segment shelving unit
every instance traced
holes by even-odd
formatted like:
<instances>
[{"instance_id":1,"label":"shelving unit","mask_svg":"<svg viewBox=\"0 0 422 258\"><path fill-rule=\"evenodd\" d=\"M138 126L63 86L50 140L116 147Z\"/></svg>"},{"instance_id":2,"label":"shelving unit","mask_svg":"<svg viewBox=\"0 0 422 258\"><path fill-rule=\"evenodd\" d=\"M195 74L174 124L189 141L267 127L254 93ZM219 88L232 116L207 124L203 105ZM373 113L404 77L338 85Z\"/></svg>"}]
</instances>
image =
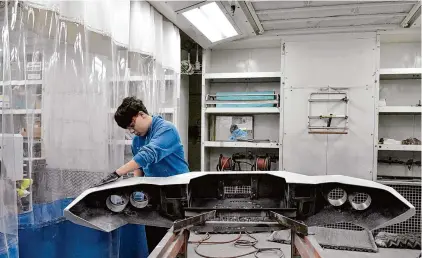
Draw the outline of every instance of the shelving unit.
<instances>
[{"instance_id":1,"label":"shelving unit","mask_svg":"<svg viewBox=\"0 0 422 258\"><path fill-rule=\"evenodd\" d=\"M378 147L379 150L398 151L420 151L422 150L422 146L420 145L403 145L383 144L379 144Z\"/></svg>"},{"instance_id":2,"label":"shelving unit","mask_svg":"<svg viewBox=\"0 0 422 258\"><path fill-rule=\"evenodd\" d=\"M116 77L111 79L110 82L140 82L152 80L150 76L140 75L129 75L126 77ZM165 75L164 78L166 81L169 80L173 80L176 78L172 75Z\"/></svg>"},{"instance_id":3,"label":"shelving unit","mask_svg":"<svg viewBox=\"0 0 422 258\"><path fill-rule=\"evenodd\" d=\"M205 147L211 147L232 148L268 148L277 149L280 147L278 143L266 142L246 142L236 141L232 142L214 141L205 141L204 144Z\"/></svg>"},{"instance_id":4,"label":"shelving unit","mask_svg":"<svg viewBox=\"0 0 422 258\"><path fill-rule=\"evenodd\" d=\"M221 79L222 80L227 79L232 81L238 79L243 79L254 80L258 79L265 80L265 79L279 81L281 76L281 72L240 72L238 73L207 73L203 74L204 79L213 79L217 80Z\"/></svg>"},{"instance_id":5,"label":"shelving unit","mask_svg":"<svg viewBox=\"0 0 422 258\"><path fill-rule=\"evenodd\" d=\"M10 80L10 81L3 82L5 81L0 81L0 86L8 85L17 86L22 86L27 85L25 86L38 85L42 85L42 80Z\"/></svg>"},{"instance_id":6,"label":"shelving unit","mask_svg":"<svg viewBox=\"0 0 422 258\"><path fill-rule=\"evenodd\" d=\"M379 107L379 113L380 115L397 114L421 114L422 110L422 107L401 106L386 106L384 107Z\"/></svg>"},{"instance_id":7,"label":"shelving unit","mask_svg":"<svg viewBox=\"0 0 422 258\"><path fill-rule=\"evenodd\" d=\"M0 115L3 114L23 115L40 114L42 113L42 110L40 109L2 109L4 110L0 110Z\"/></svg>"},{"instance_id":8,"label":"shelving unit","mask_svg":"<svg viewBox=\"0 0 422 258\"><path fill-rule=\"evenodd\" d=\"M279 114L280 112L280 108L276 107L266 107L246 108L217 108L209 107L205 109L204 113L209 114Z\"/></svg>"},{"instance_id":9,"label":"shelving unit","mask_svg":"<svg viewBox=\"0 0 422 258\"><path fill-rule=\"evenodd\" d=\"M380 78L381 80L400 79L421 79L422 68L388 68L386 69L380 69Z\"/></svg>"},{"instance_id":10,"label":"shelving unit","mask_svg":"<svg viewBox=\"0 0 422 258\"><path fill-rule=\"evenodd\" d=\"M232 64L236 60L222 61L225 57L216 51L206 50L203 53L202 87L201 132L201 171L214 171L219 155L230 156L236 153L252 153L256 155L274 155L281 157L282 148L280 142L282 138L281 131L281 111L282 91L280 63L274 63L263 70L255 70L246 60L244 69L233 71ZM249 141L229 141L230 133L229 128L232 123L236 124L240 121L252 121L241 125L249 127L243 129L247 132ZM266 49L271 55L280 56L281 48ZM271 170L282 170L281 161L271 165ZM234 51L237 58L248 52ZM256 59L263 59L267 53L257 54ZM241 169L250 170L246 166Z\"/></svg>"},{"instance_id":11,"label":"shelving unit","mask_svg":"<svg viewBox=\"0 0 422 258\"><path fill-rule=\"evenodd\" d=\"M416 58L420 55L420 42L414 43L404 43L396 42L392 43L380 43L381 53L380 67L397 66L397 68L381 68L379 72L380 84L379 99L385 99L387 105L378 107L378 120L379 124L377 132L377 139L384 138L389 138L400 141L410 138L416 138L421 140L420 125L422 107L416 105L422 100L420 100L421 92L420 83L422 68L416 68L420 65L420 59ZM420 180L421 176L421 167L414 162L420 161L420 157L422 149L422 145L386 144L376 144L377 157L375 165L378 178L393 178L391 184L396 184L401 181L396 178L407 178L412 177ZM388 160L393 160L397 162L389 163Z\"/></svg>"},{"instance_id":12,"label":"shelving unit","mask_svg":"<svg viewBox=\"0 0 422 258\"><path fill-rule=\"evenodd\" d=\"M7 119L13 115L13 120L16 133L19 133L22 128L24 128L28 131L30 131L28 126L32 126L26 119L33 116L40 117L42 114L42 92L43 82L41 79L43 70L33 70L30 72L35 72L35 78L40 78L36 80L29 80L25 79L21 80L16 80L0 81L0 85L1 95L8 97L3 99L2 107L0 110L0 116L4 115L3 119ZM24 153L22 158L23 164L23 179L31 179L33 171L39 162L46 161L43 156L42 131L41 132L40 138L35 138L35 135L29 135L24 137L23 142L23 146ZM30 194L19 199L18 204L19 213L27 213L32 211L32 185L29 189ZM14 106L3 106L6 105L8 99L15 99ZM39 157L28 157L29 153L33 153L38 151L41 152ZM11 95L6 95L4 89L7 87L12 87ZM35 122L36 119L30 118L29 121Z\"/></svg>"}]
</instances>

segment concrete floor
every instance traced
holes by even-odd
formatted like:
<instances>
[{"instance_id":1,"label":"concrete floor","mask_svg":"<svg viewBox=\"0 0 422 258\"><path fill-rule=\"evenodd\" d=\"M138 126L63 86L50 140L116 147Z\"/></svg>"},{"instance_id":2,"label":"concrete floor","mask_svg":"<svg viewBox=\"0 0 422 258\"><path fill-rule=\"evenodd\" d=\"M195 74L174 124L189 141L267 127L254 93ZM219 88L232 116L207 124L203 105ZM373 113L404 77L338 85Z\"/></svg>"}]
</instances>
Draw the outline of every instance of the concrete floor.
<instances>
[{"instance_id":1,"label":"concrete floor","mask_svg":"<svg viewBox=\"0 0 422 258\"><path fill-rule=\"evenodd\" d=\"M324 258L403 258L417 258L420 252L419 250L395 249L379 249L378 253L353 252L337 250L324 249L325 254ZM209 245L202 245L197 249L200 253L209 257L227 257L244 254L253 251L254 249L250 247L241 247L243 248L234 247L232 242L227 244ZM271 233L259 233L257 234L251 234L259 241L256 246L259 248L272 247L281 248L286 258L290 258L290 245L286 245L277 243L269 242L266 240ZM213 234L208 241L227 241L235 238L239 235L225 234ZM194 248L197 244L188 244L188 258L193 258L202 257L195 253ZM280 257L273 253L261 253L257 256L261 258L271 258ZM190 237L190 241L197 241L203 238L205 235L196 235L191 231ZM246 256L241 256L250 258L255 257L253 254ZM245 235L240 239L249 239Z\"/></svg>"}]
</instances>

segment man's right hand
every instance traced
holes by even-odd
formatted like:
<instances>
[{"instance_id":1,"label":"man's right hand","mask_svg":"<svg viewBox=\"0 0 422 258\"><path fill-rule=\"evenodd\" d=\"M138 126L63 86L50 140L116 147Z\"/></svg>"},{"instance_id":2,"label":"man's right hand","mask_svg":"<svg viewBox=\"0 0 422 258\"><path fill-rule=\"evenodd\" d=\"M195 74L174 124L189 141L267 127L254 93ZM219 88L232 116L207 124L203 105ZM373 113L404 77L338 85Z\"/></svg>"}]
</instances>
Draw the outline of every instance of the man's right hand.
<instances>
[{"instance_id":1,"label":"man's right hand","mask_svg":"<svg viewBox=\"0 0 422 258\"><path fill-rule=\"evenodd\" d=\"M96 187L110 183L118 180L121 176L116 173L116 171L114 171L114 172L108 175L103 179L99 182L94 185L94 187Z\"/></svg>"}]
</instances>

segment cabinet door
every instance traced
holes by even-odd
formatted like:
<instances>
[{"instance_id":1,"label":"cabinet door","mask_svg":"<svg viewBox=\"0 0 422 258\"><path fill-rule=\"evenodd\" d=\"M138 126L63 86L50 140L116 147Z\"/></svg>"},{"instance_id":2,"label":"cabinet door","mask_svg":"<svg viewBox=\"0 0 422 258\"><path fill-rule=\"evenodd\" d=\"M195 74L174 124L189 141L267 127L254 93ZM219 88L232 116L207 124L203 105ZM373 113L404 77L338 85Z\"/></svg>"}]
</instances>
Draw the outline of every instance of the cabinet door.
<instances>
[{"instance_id":1,"label":"cabinet door","mask_svg":"<svg viewBox=\"0 0 422 258\"><path fill-rule=\"evenodd\" d=\"M327 140L327 174L332 175L344 175L372 180L372 176L374 153L373 134L375 126L375 116L373 92L372 88L354 88L347 90L349 100L348 107L348 134L329 134ZM330 105L329 113L338 114L345 111L340 105Z\"/></svg>"},{"instance_id":2,"label":"cabinet door","mask_svg":"<svg viewBox=\"0 0 422 258\"><path fill-rule=\"evenodd\" d=\"M284 126L283 149L283 170L291 172L309 175L326 175L326 159L327 135L319 134L308 134L308 100L310 93L315 92L317 89L307 89L288 89L284 90ZM325 103L318 103L313 108L313 112L318 113L326 113L327 109Z\"/></svg>"}]
</instances>

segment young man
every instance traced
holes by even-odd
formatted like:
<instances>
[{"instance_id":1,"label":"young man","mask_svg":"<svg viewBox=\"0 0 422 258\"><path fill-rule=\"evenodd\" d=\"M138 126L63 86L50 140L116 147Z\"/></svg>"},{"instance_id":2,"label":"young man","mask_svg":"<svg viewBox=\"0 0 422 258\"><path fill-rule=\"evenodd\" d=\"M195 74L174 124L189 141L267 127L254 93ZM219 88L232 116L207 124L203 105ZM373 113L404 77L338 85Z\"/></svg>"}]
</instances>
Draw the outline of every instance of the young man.
<instances>
[{"instance_id":1,"label":"young man","mask_svg":"<svg viewBox=\"0 0 422 258\"><path fill-rule=\"evenodd\" d=\"M97 186L115 181L123 175L128 173L134 171L135 176L158 177L166 177L189 172L188 165L184 158L184 152L178 132L174 125L159 116L150 116L142 101L133 97L126 97L118 108L114 116L115 120L120 127L128 130L136 135L133 139L132 146L133 159L103 179Z\"/></svg>"},{"instance_id":2,"label":"young man","mask_svg":"<svg viewBox=\"0 0 422 258\"><path fill-rule=\"evenodd\" d=\"M125 174L134 171L135 176L158 177L166 177L189 172L188 165L184 158L184 152L178 132L173 124L165 120L159 116L150 116L142 101L133 97L126 97L118 108L114 116L115 120L120 127L128 130L136 135L133 140L132 147L133 159L103 179L97 186L109 183L115 181ZM167 228L151 227L146 226L146 235L149 252L151 252L164 236L167 232Z\"/></svg>"}]
</instances>

